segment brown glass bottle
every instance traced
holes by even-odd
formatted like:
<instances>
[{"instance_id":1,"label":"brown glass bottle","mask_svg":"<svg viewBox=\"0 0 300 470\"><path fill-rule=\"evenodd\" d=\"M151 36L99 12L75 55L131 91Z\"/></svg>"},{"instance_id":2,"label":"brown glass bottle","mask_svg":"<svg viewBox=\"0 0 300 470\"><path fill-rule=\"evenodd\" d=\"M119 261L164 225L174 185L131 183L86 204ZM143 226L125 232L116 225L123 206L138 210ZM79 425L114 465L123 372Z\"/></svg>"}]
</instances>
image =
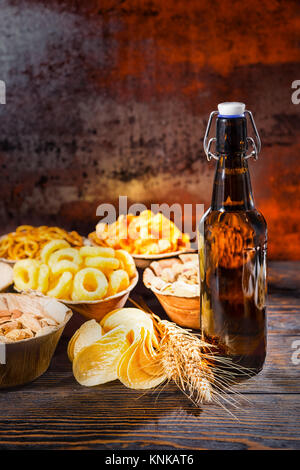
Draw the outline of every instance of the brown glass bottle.
<instances>
[{"instance_id":1,"label":"brown glass bottle","mask_svg":"<svg viewBox=\"0 0 300 470\"><path fill-rule=\"evenodd\" d=\"M266 353L266 264L267 226L264 218L254 205L247 160L245 159L247 147L247 125L245 116L237 117L218 117L216 146L218 159L214 183L211 207L204 215L200 223L198 235L199 247L201 289L200 316L202 333L205 338L218 344L221 350L235 362L244 367L251 368L253 375L262 369Z\"/></svg>"}]
</instances>

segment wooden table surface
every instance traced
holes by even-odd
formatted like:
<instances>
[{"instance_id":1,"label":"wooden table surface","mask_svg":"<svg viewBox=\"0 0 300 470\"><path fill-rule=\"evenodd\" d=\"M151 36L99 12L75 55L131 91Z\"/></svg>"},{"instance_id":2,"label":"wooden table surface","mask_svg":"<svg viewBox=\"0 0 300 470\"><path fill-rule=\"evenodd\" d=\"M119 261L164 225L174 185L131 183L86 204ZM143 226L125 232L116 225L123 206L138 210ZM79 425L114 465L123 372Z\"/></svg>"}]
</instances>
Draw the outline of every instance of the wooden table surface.
<instances>
[{"instance_id":1,"label":"wooden table surface","mask_svg":"<svg viewBox=\"0 0 300 470\"><path fill-rule=\"evenodd\" d=\"M189 449L300 449L300 365L292 363L294 341L299 340L298 349L300 351L300 308L299 304L300 284L300 262L271 262L269 268L268 328L268 351L266 363L262 372L237 388L242 395L237 411L230 405L229 410L235 414L234 418L229 412L214 404L208 404L199 409L195 408L175 386L169 385L160 391L143 394L139 391L127 389L117 381L93 388L82 387L74 380L66 352L67 339L63 337L60 342L48 371L34 382L23 387L0 391L0 449L104 449L109 450L160 449L164 450ZM152 308L161 313L160 306L152 301Z\"/></svg>"}]
</instances>

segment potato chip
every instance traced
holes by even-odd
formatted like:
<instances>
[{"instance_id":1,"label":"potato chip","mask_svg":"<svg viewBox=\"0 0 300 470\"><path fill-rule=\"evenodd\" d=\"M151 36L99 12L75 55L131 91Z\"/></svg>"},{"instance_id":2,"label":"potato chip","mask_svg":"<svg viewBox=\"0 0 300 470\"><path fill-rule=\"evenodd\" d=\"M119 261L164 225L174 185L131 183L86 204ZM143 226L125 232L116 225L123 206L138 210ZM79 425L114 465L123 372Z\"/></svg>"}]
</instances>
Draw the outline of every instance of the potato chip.
<instances>
[{"instance_id":1,"label":"potato chip","mask_svg":"<svg viewBox=\"0 0 300 470\"><path fill-rule=\"evenodd\" d=\"M159 240L150 240L140 239L135 241L135 249L136 253L143 254L150 254L148 253L154 254L158 254L160 253L159 248L159 243L158 245Z\"/></svg>"},{"instance_id":2,"label":"potato chip","mask_svg":"<svg viewBox=\"0 0 300 470\"><path fill-rule=\"evenodd\" d=\"M118 249L122 249L130 253L135 253L135 248L134 243L130 240L120 239L119 243L117 244L120 245L115 248ZM126 267L122 266L120 266L124 269ZM120 262L121 264L121 261Z\"/></svg>"},{"instance_id":3,"label":"potato chip","mask_svg":"<svg viewBox=\"0 0 300 470\"><path fill-rule=\"evenodd\" d=\"M122 328L118 328L107 333L99 340L89 346L82 349L75 357L73 364L73 373L75 378L81 385L88 386L93 386L105 383L117 379L117 368L121 357L129 345Z\"/></svg>"},{"instance_id":4,"label":"potato chip","mask_svg":"<svg viewBox=\"0 0 300 470\"><path fill-rule=\"evenodd\" d=\"M153 336L151 336L150 332L145 330L141 332L141 338L143 341L143 347L140 351L142 358L139 359L142 364L143 362L142 369L150 375L157 376L163 376L163 368L159 358L161 357L158 353L154 348L153 340Z\"/></svg>"},{"instance_id":5,"label":"potato chip","mask_svg":"<svg viewBox=\"0 0 300 470\"><path fill-rule=\"evenodd\" d=\"M79 332L79 328L73 335L68 344L67 349L67 354L70 361L72 362L74 358L74 345L80 333Z\"/></svg>"},{"instance_id":6,"label":"potato chip","mask_svg":"<svg viewBox=\"0 0 300 470\"><path fill-rule=\"evenodd\" d=\"M145 342L147 332L142 328L140 339L137 342L132 344L130 348L124 353L120 360L117 372L119 380L125 385L130 388L139 389L146 389L155 387L167 379L160 364L158 358L151 356L147 350L146 342Z\"/></svg>"},{"instance_id":7,"label":"potato chip","mask_svg":"<svg viewBox=\"0 0 300 470\"><path fill-rule=\"evenodd\" d=\"M100 325L96 322L97 321L93 319L84 323L75 333L71 339L68 346L68 355L70 360L73 361L75 356L80 352L83 348L88 346L99 340L102 336L102 329Z\"/></svg>"},{"instance_id":8,"label":"potato chip","mask_svg":"<svg viewBox=\"0 0 300 470\"><path fill-rule=\"evenodd\" d=\"M125 350L123 354L120 358L117 369L117 377L124 385L130 387L128 388L133 388L133 385L131 381L130 382L130 377L128 373L129 365L129 363L132 357L136 350L139 346L139 342L135 342L130 345L130 347Z\"/></svg>"},{"instance_id":9,"label":"potato chip","mask_svg":"<svg viewBox=\"0 0 300 470\"><path fill-rule=\"evenodd\" d=\"M130 344L136 340L140 337L141 328L143 327L154 335L154 331L153 324L151 317L141 310L136 308L122 308L109 313L104 317L100 323L105 331L109 331L121 325L125 329L127 337L130 343Z\"/></svg>"}]
</instances>

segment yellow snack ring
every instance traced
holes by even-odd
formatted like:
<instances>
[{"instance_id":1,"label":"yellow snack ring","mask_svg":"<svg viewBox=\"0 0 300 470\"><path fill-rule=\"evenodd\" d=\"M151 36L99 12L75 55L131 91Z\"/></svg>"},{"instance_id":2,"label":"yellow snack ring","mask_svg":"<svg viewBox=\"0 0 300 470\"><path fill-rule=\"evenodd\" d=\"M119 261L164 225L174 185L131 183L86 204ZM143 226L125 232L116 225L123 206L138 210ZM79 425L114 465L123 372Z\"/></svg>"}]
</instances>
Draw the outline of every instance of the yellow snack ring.
<instances>
[{"instance_id":1,"label":"yellow snack ring","mask_svg":"<svg viewBox=\"0 0 300 470\"><path fill-rule=\"evenodd\" d=\"M73 284L72 296L72 300L99 300L105 296L108 288L108 283L106 277L102 272L97 269L93 268L84 268L79 271L75 276Z\"/></svg>"},{"instance_id":2,"label":"yellow snack ring","mask_svg":"<svg viewBox=\"0 0 300 470\"><path fill-rule=\"evenodd\" d=\"M54 253L50 255L48 263L53 272L53 266L60 261L65 260L70 261L78 265L80 265L82 261L80 254L78 249L74 248L64 248L54 252Z\"/></svg>"},{"instance_id":3,"label":"yellow snack ring","mask_svg":"<svg viewBox=\"0 0 300 470\"><path fill-rule=\"evenodd\" d=\"M109 276L109 284L107 294L107 296L112 296L119 292L123 291L123 290L127 289L130 283L129 278L129 276L127 272L121 269L120 269L113 271Z\"/></svg>"},{"instance_id":4,"label":"yellow snack ring","mask_svg":"<svg viewBox=\"0 0 300 470\"><path fill-rule=\"evenodd\" d=\"M109 276L110 272L119 268L119 260L115 258L108 258L102 257L96 256L98 257L87 257L85 260L85 265L89 267L92 267L100 269L103 272Z\"/></svg>"},{"instance_id":5,"label":"yellow snack ring","mask_svg":"<svg viewBox=\"0 0 300 470\"><path fill-rule=\"evenodd\" d=\"M64 272L58 279L58 280L55 286L49 291L47 293L48 296L63 299L68 299L71 289L72 285L72 281L73 275L69 272Z\"/></svg>"},{"instance_id":6,"label":"yellow snack ring","mask_svg":"<svg viewBox=\"0 0 300 470\"><path fill-rule=\"evenodd\" d=\"M85 246L80 248L80 253L82 257L93 257L98 256L106 258L113 258L115 252L113 248L100 247L90 246Z\"/></svg>"},{"instance_id":7,"label":"yellow snack ring","mask_svg":"<svg viewBox=\"0 0 300 470\"><path fill-rule=\"evenodd\" d=\"M43 263L48 264L48 261L51 254L60 249L70 247L70 245L67 241L63 240L56 240L58 239L51 241L46 244L41 251L40 256Z\"/></svg>"},{"instance_id":8,"label":"yellow snack ring","mask_svg":"<svg viewBox=\"0 0 300 470\"><path fill-rule=\"evenodd\" d=\"M49 281L50 271L49 267L45 264L42 264L39 269L38 278L37 290L43 293L44 294L48 291L49 287Z\"/></svg>"},{"instance_id":9,"label":"yellow snack ring","mask_svg":"<svg viewBox=\"0 0 300 470\"><path fill-rule=\"evenodd\" d=\"M74 274L79 270L79 265L71 261L65 260L61 260L51 266L52 273L55 275L57 275L62 273L66 271L68 271Z\"/></svg>"},{"instance_id":10,"label":"yellow snack ring","mask_svg":"<svg viewBox=\"0 0 300 470\"><path fill-rule=\"evenodd\" d=\"M37 288L39 267L39 263L35 260L29 259L24 259L26 260L21 260L15 263L13 270L13 276L15 287L19 290L27 290L31 289L33 290Z\"/></svg>"},{"instance_id":11,"label":"yellow snack ring","mask_svg":"<svg viewBox=\"0 0 300 470\"><path fill-rule=\"evenodd\" d=\"M136 273L136 268L134 260L130 254L127 251L123 250L116 250L115 252L115 256L122 264L129 275L130 278L134 277Z\"/></svg>"}]
</instances>

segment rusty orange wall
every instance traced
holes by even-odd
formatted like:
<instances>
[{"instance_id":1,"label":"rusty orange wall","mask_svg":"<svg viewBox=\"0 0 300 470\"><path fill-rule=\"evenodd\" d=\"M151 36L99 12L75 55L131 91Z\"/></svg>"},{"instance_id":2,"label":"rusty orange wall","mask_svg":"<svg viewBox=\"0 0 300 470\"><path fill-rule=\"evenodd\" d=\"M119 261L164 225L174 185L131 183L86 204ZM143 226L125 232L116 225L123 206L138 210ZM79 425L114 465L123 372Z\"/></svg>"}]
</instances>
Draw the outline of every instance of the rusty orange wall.
<instances>
[{"instance_id":1,"label":"rusty orange wall","mask_svg":"<svg viewBox=\"0 0 300 470\"><path fill-rule=\"evenodd\" d=\"M291 102L291 83L299 78L300 13L298 1L251 0L247 1L158 0L150 1L126 0L63 1L0 0L0 78L7 83L7 104L0 107L0 146L1 184L0 215L2 233L20 223L59 223L85 232L93 227L96 220L95 209L100 202L115 202L119 194L128 196L130 201L146 202L189 202L210 204L214 164L206 162L202 148L202 140L209 112L221 101L233 100L244 101L253 112L263 141L263 149L259 161L250 165L256 203L266 217L269 225L269 257L280 259L300 259L300 212L298 192L300 169L300 106Z\"/></svg>"}]
</instances>

